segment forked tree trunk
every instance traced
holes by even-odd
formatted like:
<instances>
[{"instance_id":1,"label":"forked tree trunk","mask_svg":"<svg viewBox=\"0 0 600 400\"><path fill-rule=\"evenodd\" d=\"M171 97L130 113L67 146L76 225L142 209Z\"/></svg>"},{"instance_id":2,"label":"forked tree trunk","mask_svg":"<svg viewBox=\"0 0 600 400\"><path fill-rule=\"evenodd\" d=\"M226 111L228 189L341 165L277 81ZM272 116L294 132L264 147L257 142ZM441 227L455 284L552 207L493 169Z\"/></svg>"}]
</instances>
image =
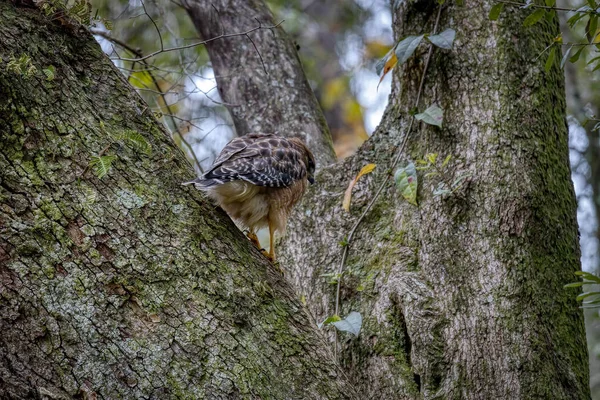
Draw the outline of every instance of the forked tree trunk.
<instances>
[{"instance_id":1,"label":"forked tree trunk","mask_svg":"<svg viewBox=\"0 0 600 400\"><path fill-rule=\"evenodd\" d=\"M523 28L523 19L530 11L507 7L497 23L487 20L492 1L467 1L461 8L453 3L444 4L439 29L454 28L457 34L453 50L435 50L427 75L419 112L436 101L444 110L443 129L417 123L410 137L402 165L431 153L452 157L444 179L451 182L465 172L472 175L454 195L434 196L433 191L441 178L419 175L418 208L407 203L389 181L381 197L358 228L344 270L341 293L342 315L359 310L365 320L359 339L341 335L341 361L364 398L399 399L582 399L589 398L587 359L582 313L574 299L577 290L563 290L563 285L576 279L572 273L580 268L575 199L569 172L563 76L557 61L546 74L544 49L559 34L556 18ZM406 66L396 70L390 104L376 133L352 158L321 171L317 178L319 186L312 189L290 220L281 259L297 289L319 320L334 313L336 287L324 275L337 273L345 238L382 181L389 177L391 161L407 131L428 50L422 45ZM392 2L395 38L432 32L438 8L436 1ZM362 178L355 189L350 215L341 209L342 198L348 183L365 163L377 163L377 171ZM221 19L222 30L233 31L236 20ZM257 2L228 1L231 10ZM221 75L220 63L213 62L217 75ZM211 57L224 57L211 51Z\"/></svg>"},{"instance_id":2,"label":"forked tree trunk","mask_svg":"<svg viewBox=\"0 0 600 400\"><path fill-rule=\"evenodd\" d=\"M5 0L0 1L0 262L0 398L142 398L279 399L352 398L351 391L332 361L331 351L311 325L307 315L284 280L222 212L207 203L198 191L179 185L194 176L193 171L148 109L87 32L52 21L37 9L16 8ZM115 157L105 177L99 179L91 160L96 156ZM54 79L47 79L42 70L54 67ZM151 153L146 155L144 143L151 145Z\"/></svg>"},{"instance_id":3,"label":"forked tree trunk","mask_svg":"<svg viewBox=\"0 0 600 400\"><path fill-rule=\"evenodd\" d=\"M268 8L262 0L183 0L183 4L202 38L206 40L220 35L253 31L245 35L239 35L212 41L206 45L216 77L218 90L232 115L238 135L244 135L251 132L270 133L299 137L311 148L315 150L315 157L320 167L333 163L335 159L329 130L322 112L305 76L296 51L296 47L282 28L274 20Z\"/></svg>"}]
</instances>

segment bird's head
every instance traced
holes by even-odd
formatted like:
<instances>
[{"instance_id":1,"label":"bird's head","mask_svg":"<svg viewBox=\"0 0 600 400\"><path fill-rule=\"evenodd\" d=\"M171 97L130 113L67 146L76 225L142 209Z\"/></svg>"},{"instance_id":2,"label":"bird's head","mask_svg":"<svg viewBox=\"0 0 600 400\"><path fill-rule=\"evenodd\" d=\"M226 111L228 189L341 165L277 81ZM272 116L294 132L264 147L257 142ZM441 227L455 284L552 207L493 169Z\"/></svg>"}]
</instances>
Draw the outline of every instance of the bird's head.
<instances>
[{"instance_id":1,"label":"bird's head","mask_svg":"<svg viewBox=\"0 0 600 400\"><path fill-rule=\"evenodd\" d=\"M303 152L305 156L303 160L305 166L307 170L307 179L311 184L315 184L314 173L315 175L316 164L315 159L312 153L304 143L303 141L299 139L294 137L289 139L293 144Z\"/></svg>"}]
</instances>

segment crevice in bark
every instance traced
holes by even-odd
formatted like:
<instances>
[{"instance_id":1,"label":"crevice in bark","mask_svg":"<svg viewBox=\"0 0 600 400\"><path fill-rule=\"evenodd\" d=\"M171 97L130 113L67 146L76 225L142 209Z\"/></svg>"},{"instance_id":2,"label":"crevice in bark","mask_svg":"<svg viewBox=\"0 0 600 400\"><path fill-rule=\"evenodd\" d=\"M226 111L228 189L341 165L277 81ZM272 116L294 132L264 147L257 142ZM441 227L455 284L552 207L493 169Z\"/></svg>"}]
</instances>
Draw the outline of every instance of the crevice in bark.
<instances>
[{"instance_id":1,"label":"crevice in bark","mask_svg":"<svg viewBox=\"0 0 600 400\"><path fill-rule=\"evenodd\" d=\"M353 398L352 387L345 382L329 351L291 290L271 264L266 262L230 220L197 191L180 185L195 174L180 152L88 32L75 35L66 32L37 10L17 9L6 0L0 0L0 58L4 64L12 55L29 54L38 71L51 64L56 70L54 81L41 76L25 76L0 66L0 225L0 398L44 397L69 398L84 393L96 393L98 398L277 398L318 399ZM108 173L100 180L88 167L91 157L109 146L109 154L118 156ZM150 156L117 142L123 128L139 132L152 147Z\"/></svg>"}]
</instances>

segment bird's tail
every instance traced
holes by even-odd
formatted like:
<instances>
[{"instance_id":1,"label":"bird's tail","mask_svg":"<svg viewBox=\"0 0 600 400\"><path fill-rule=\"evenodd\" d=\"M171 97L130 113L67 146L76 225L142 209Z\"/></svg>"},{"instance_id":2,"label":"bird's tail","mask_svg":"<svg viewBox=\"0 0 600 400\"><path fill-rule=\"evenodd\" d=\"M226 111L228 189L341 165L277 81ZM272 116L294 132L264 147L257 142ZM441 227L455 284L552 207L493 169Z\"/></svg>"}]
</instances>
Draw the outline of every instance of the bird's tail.
<instances>
[{"instance_id":1,"label":"bird's tail","mask_svg":"<svg viewBox=\"0 0 600 400\"><path fill-rule=\"evenodd\" d=\"M194 184L197 189L202 190L207 190L216 185L223 183L222 181L215 179L200 177L199 177L195 179L194 180L182 183L182 185L186 186L187 185Z\"/></svg>"}]
</instances>

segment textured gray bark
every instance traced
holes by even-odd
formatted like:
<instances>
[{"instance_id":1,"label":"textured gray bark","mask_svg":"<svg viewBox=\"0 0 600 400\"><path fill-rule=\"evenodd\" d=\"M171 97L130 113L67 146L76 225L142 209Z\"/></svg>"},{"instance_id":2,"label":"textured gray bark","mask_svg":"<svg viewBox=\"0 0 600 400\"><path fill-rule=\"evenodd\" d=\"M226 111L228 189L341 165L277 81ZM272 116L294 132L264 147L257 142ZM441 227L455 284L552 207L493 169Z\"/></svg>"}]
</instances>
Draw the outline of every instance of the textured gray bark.
<instances>
[{"instance_id":1,"label":"textured gray bark","mask_svg":"<svg viewBox=\"0 0 600 400\"><path fill-rule=\"evenodd\" d=\"M525 28L521 24L529 11L506 8L497 24L487 19L492 2L467 1L463 8L449 3L442 12L440 29L451 27L458 33L453 51L435 50L419 111L436 101L445 111L443 130L420 123L409 140L407 158L415 161L430 152L453 156L448 168L453 178L468 170L473 176L458 193L440 198L431 194L439 179L420 176L419 207L407 204L390 182L358 230L345 269L341 293L342 315L359 310L364 318L363 330L358 340L342 335L341 361L365 398L406 399L584 399L589 398L587 358L582 314L574 300L577 290L563 288L580 268L575 200L569 171L565 114L564 81L558 62L545 74L543 51L559 32L556 19ZM318 320L334 313L335 289L322 275L337 272L342 252L340 244L388 172L391 158L406 131L427 52L423 45L405 67L396 70L390 103L378 130L354 156L316 176L321 186L311 191L291 217L280 260ZM432 31L437 7L435 1L402 2L393 14L395 38ZM343 194L348 183L365 163L377 163L377 170L357 183L350 215L341 209Z\"/></svg>"},{"instance_id":2,"label":"textured gray bark","mask_svg":"<svg viewBox=\"0 0 600 400\"><path fill-rule=\"evenodd\" d=\"M0 2L0 242L0 398L118 398L303 399L351 397L325 343L311 325L307 315L284 280L223 213L209 204L197 190L179 185L194 175L191 167L143 103L87 32L63 26L33 9L20 9L5 1ZM92 155L117 156L107 175L99 180L89 166ZM27 54L38 71L30 74L7 67L10 60ZM121 136L139 132L153 148L149 156ZM55 67L55 79L47 80L41 70L51 65Z\"/></svg>"},{"instance_id":3,"label":"textured gray bark","mask_svg":"<svg viewBox=\"0 0 600 400\"><path fill-rule=\"evenodd\" d=\"M329 130L319 106L305 76L294 45L281 27L271 29L261 29L244 36L235 36L209 42L206 46L214 69L220 94L232 115L239 136L252 132L271 132L286 136L300 137L314 153L319 167L331 164L335 159ZM262 0L186 0L182 1L199 33L205 40L223 34L230 34L248 31L260 25L264 27L275 25L272 15Z\"/></svg>"}]
</instances>

